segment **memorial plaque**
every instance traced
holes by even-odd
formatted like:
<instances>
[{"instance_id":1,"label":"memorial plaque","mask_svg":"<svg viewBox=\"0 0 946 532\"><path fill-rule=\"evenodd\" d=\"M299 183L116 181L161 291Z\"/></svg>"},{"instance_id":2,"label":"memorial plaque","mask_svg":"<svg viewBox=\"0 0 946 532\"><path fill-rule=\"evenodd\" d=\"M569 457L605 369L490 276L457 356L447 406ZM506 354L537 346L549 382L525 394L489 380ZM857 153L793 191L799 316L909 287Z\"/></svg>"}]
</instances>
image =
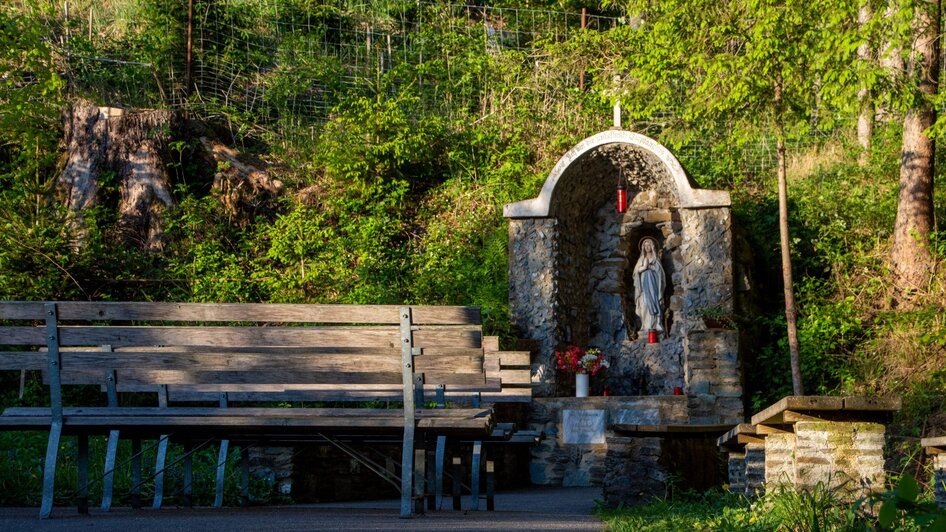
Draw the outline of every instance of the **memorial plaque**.
<instances>
[{"instance_id":1,"label":"memorial plaque","mask_svg":"<svg viewBox=\"0 0 946 532\"><path fill-rule=\"evenodd\" d=\"M563 413L563 444L605 444L606 410L571 410L565 409Z\"/></svg>"}]
</instances>

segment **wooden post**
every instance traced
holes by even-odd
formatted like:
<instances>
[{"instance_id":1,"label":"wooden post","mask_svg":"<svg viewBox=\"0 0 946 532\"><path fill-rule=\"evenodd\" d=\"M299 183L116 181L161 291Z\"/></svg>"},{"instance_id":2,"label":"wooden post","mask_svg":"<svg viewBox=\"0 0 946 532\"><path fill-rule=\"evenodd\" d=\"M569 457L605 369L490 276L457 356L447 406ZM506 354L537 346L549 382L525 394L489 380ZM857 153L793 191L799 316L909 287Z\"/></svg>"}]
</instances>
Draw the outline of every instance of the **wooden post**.
<instances>
[{"instance_id":1,"label":"wooden post","mask_svg":"<svg viewBox=\"0 0 946 532\"><path fill-rule=\"evenodd\" d=\"M586 72L583 64L581 71L579 84L580 92L584 93L585 87L585 74ZM586 28L587 18L587 9L583 7L581 11L581 29L583 32Z\"/></svg>"},{"instance_id":2,"label":"wooden post","mask_svg":"<svg viewBox=\"0 0 946 532\"><path fill-rule=\"evenodd\" d=\"M187 33L186 56L185 85L185 96L188 97L191 95L192 87L192 41L193 19L193 0L188 0L188 24Z\"/></svg>"},{"instance_id":3,"label":"wooden post","mask_svg":"<svg viewBox=\"0 0 946 532\"><path fill-rule=\"evenodd\" d=\"M458 456L454 456L452 459L452 486L453 508L456 512L461 510L461 499L462 491L461 489L463 473L462 468L462 459Z\"/></svg>"}]
</instances>

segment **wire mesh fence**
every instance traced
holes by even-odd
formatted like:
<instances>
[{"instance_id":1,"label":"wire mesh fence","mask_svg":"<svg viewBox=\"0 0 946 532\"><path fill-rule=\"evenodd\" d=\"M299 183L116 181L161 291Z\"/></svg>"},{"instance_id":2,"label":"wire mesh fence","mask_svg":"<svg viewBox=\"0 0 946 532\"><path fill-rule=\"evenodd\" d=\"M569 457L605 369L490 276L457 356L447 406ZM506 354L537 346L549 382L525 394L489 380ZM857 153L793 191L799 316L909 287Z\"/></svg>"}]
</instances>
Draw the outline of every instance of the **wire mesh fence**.
<instances>
[{"instance_id":1,"label":"wire mesh fence","mask_svg":"<svg viewBox=\"0 0 946 532\"><path fill-rule=\"evenodd\" d=\"M377 96L407 89L416 94L425 110L445 116L475 120L522 109L535 119L539 132L573 138L611 127L611 113L575 112L575 107L585 105L578 88L585 83L580 43L582 32L604 32L634 23L621 17L544 9L528 9L423 0L327 0L193 0L191 14L184 0L161 6L152 0L65 0L57 12L59 22L50 26L53 42L68 59L69 75L82 89L109 105L178 107L209 116L219 113L278 135L317 135L335 108L353 95ZM761 173L772 167L775 159L773 143L760 142L740 147L743 171ZM720 156L699 140L678 149L682 160ZM151 48L134 47L122 35L132 35ZM557 61L549 50L568 49L572 51Z\"/></svg>"}]
</instances>

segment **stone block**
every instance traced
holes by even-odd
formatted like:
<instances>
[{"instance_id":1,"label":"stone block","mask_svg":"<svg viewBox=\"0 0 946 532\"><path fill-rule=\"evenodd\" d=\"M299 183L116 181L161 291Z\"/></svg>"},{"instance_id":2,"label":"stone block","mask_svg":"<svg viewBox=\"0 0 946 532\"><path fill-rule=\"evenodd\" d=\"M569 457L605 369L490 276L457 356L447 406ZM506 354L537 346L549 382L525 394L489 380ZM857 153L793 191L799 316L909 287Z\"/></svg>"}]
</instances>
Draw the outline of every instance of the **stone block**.
<instances>
[{"instance_id":1,"label":"stone block","mask_svg":"<svg viewBox=\"0 0 946 532\"><path fill-rule=\"evenodd\" d=\"M745 483L746 464L745 460L746 454L742 452L733 451L728 453L727 459L728 479L728 490L732 493L744 493L746 488Z\"/></svg>"},{"instance_id":2,"label":"stone block","mask_svg":"<svg viewBox=\"0 0 946 532\"><path fill-rule=\"evenodd\" d=\"M745 494L750 497L754 497L759 495L764 491L765 475L765 448L764 444L758 443L750 443L745 446Z\"/></svg>"},{"instance_id":3,"label":"stone block","mask_svg":"<svg viewBox=\"0 0 946 532\"><path fill-rule=\"evenodd\" d=\"M850 422L807 421L795 423L796 487L811 488L821 482L840 490L852 498L863 495L865 491L879 491L884 488L885 478L883 453L884 437L884 426L876 423Z\"/></svg>"},{"instance_id":4,"label":"stone block","mask_svg":"<svg viewBox=\"0 0 946 532\"><path fill-rule=\"evenodd\" d=\"M765 483L767 487L780 485L795 486L795 434L789 433L769 434L765 440Z\"/></svg>"}]
</instances>

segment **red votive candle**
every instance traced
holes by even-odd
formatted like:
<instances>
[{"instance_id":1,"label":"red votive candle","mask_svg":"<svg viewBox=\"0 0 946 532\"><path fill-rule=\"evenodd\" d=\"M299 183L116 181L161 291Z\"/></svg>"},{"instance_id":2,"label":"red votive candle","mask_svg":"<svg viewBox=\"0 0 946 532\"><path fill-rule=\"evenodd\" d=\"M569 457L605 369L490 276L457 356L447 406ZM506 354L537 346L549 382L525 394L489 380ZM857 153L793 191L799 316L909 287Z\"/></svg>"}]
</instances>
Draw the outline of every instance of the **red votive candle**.
<instances>
[{"instance_id":1,"label":"red votive candle","mask_svg":"<svg viewBox=\"0 0 946 532\"><path fill-rule=\"evenodd\" d=\"M627 209L627 198L626 189L623 187L619 187L617 190L617 213L625 213Z\"/></svg>"},{"instance_id":2,"label":"red votive candle","mask_svg":"<svg viewBox=\"0 0 946 532\"><path fill-rule=\"evenodd\" d=\"M658 343L658 335L656 330L649 330L648 333L648 343L652 344L657 343Z\"/></svg>"},{"instance_id":3,"label":"red votive candle","mask_svg":"<svg viewBox=\"0 0 946 532\"><path fill-rule=\"evenodd\" d=\"M678 396L683 394L682 387L678 386L675 386L673 390L673 394Z\"/></svg>"}]
</instances>

